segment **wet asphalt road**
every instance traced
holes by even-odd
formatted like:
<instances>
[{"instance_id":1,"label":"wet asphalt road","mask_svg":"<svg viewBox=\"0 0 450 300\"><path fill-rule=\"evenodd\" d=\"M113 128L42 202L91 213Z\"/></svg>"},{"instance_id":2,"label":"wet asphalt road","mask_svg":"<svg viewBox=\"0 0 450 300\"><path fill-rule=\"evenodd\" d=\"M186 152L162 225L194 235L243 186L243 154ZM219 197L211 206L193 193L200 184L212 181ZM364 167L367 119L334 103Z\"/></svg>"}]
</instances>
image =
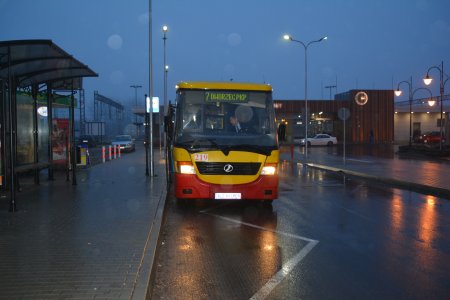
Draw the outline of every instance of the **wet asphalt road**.
<instances>
[{"instance_id":1,"label":"wet asphalt road","mask_svg":"<svg viewBox=\"0 0 450 300\"><path fill-rule=\"evenodd\" d=\"M252 202L218 202L196 201L188 204L178 203L170 192L165 220L161 233L154 277L152 299L377 299L447 299L450 294L450 204L448 200L331 176L314 169L304 170L301 165L286 162L281 165L280 191L279 199L270 207Z\"/></svg>"}]
</instances>

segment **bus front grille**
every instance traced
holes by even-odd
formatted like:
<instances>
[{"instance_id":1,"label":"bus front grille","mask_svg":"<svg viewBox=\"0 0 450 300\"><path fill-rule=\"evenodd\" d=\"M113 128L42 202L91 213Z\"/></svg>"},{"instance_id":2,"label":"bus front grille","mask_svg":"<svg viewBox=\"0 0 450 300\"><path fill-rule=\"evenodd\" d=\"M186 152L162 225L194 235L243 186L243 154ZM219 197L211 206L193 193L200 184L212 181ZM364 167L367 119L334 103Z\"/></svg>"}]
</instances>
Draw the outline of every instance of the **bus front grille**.
<instances>
[{"instance_id":1,"label":"bus front grille","mask_svg":"<svg viewBox=\"0 0 450 300\"><path fill-rule=\"evenodd\" d=\"M224 162L226 163L218 162L197 162L196 164L200 174L205 175L253 175L257 174L261 164L259 163L248 163L234 162L230 163Z\"/></svg>"}]
</instances>

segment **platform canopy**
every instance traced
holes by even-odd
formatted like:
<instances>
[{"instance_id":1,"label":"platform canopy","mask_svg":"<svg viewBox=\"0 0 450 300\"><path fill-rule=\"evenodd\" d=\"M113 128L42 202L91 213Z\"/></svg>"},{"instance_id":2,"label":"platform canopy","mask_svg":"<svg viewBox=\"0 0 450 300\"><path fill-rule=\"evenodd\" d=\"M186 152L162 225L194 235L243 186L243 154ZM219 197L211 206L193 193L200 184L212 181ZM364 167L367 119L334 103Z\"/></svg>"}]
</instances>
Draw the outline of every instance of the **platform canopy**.
<instances>
[{"instance_id":1,"label":"platform canopy","mask_svg":"<svg viewBox=\"0 0 450 300\"><path fill-rule=\"evenodd\" d=\"M50 83L57 89L82 89L82 77L96 77L99 75L77 60L59 47L50 40L13 40L11 41L0 41L0 78L7 80L12 79L15 87L24 87L36 84Z\"/></svg>"}]
</instances>

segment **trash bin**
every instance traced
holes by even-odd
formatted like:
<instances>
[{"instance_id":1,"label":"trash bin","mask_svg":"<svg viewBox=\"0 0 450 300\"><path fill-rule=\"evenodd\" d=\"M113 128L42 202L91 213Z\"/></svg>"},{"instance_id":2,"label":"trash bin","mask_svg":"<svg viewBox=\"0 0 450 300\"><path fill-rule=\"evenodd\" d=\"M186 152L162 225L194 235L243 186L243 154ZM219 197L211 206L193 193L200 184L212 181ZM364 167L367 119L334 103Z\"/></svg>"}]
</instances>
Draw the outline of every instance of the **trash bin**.
<instances>
[{"instance_id":1,"label":"trash bin","mask_svg":"<svg viewBox=\"0 0 450 300\"><path fill-rule=\"evenodd\" d=\"M88 149L87 145L78 145L77 148L77 154L76 156L77 166L87 166L88 162Z\"/></svg>"}]
</instances>

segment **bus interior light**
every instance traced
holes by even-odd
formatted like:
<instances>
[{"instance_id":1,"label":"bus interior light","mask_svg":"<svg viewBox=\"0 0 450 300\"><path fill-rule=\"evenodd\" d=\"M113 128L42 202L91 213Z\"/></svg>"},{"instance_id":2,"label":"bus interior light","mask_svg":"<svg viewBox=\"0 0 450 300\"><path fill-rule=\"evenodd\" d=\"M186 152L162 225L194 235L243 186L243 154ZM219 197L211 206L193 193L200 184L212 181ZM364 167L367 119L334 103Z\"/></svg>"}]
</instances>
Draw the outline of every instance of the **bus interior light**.
<instances>
[{"instance_id":1,"label":"bus interior light","mask_svg":"<svg viewBox=\"0 0 450 300\"><path fill-rule=\"evenodd\" d=\"M192 163L190 162L186 162L180 161L182 162L178 162L178 168L180 173L183 174L196 174L195 169Z\"/></svg>"},{"instance_id":2,"label":"bus interior light","mask_svg":"<svg viewBox=\"0 0 450 300\"><path fill-rule=\"evenodd\" d=\"M275 175L277 170L277 165L275 164L265 164L263 168L262 167L261 175Z\"/></svg>"}]
</instances>

